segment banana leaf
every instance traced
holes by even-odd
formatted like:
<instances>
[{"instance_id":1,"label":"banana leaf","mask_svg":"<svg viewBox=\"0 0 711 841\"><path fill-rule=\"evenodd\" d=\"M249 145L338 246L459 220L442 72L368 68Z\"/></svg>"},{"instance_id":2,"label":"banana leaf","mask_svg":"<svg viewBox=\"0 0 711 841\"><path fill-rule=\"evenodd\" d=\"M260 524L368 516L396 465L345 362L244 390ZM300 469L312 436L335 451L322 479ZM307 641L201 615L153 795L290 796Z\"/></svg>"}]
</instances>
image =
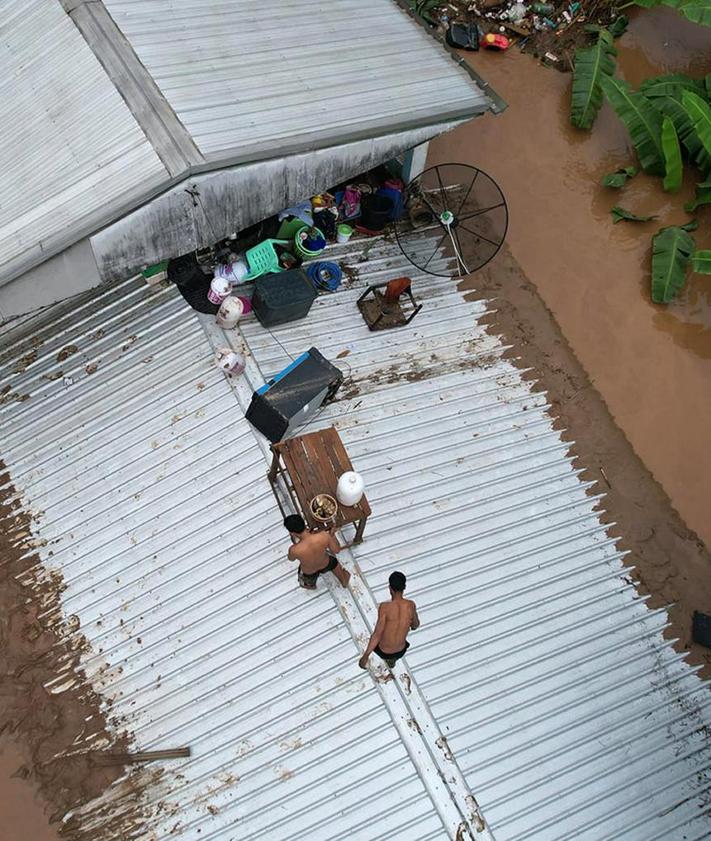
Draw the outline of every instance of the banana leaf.
<instances>
[{"instance_id":1,"label":"banana leaf","mask_svg":"<svg viewBox=\"0 0 711 841\"><path fill-rule=\"evenodd\" d=\"M696 159L703 172L708 172L707 162L711 159L711 106L699 96L689 91L684 91L682 95L682 104L691 120L699 140L703 148Z\"/></svg>"},{"instance_id":2,"label":"banana leaf","mask_svg":"<svg viewBox=\"0 0 711 841\"><path fill-rule=\"evenodd\" d=\"M687 212L692 213L700 206L708 204L711 204L711 179L696 185L696 196L695 200L684 205L684 208Z\"/></svg>"},{"instance_id":3,"label":"banana leaf","mask_svg":"<svg viewBox=\"0 0 711 841\"><path fill-rule=\"evenodd\" d=\"M711 27L711 0L686 0L686 2L679 3L676 7L681 14L691 21L695 23Z\"/></svg>"},{"instance_id":4,"label":"banana leaf","mask_svg":"<svg viewBox=\"0 0 711 841\"><path fill-rule=\"evenodd\" d=\"M668 303L675 298L686 282L686 273L695 245L693 237L679 226L672 226L660 230L653 238L652 271L652 300L656 303Z\"/></svg>"},{"instance_id":5,"label":"banana leaf","mask_svg":"<svg viewBox=\"0 0 711 841\"><path fill-rule=\"evenodd\" d=\"M711 72L705 76L704 80L704 84L706 92L706 96L707 100L711 101Z\"/></svg>"},{"instance_id":6,"label":"banana leaf","mask_svg":"<svg viewBox=\"0 0 711 841\"><path fill-rule=\"evenodd\" d=\"M628 5L635 5L646 8L656 7L662 5L677 9L683 15L693 22L709 26L711 26L711 5L709 0L633 0L620 8L624 8Z\"/></svg>"},{"instance_id":7,"label":"banana leaf","mask_svg":"<svg viewBox=\"0 0 711 841\"><path fill-rule=\"evenodd\" d=\"M680 100L682 90L690 90L702 96L705 96L704 82L701 80L694 79L686 75L673 73L649 78L643 81L639 87L638 91L649 98L664 96L670 96Z\"/></svg>"},{"instance_id":8,"label":"banana leaf","mask_svg":"<svg viewBox=\"0 0 711 841\"><path fill-rule=\"evenodd\" d=\"M692 256L692 271L696 273L711 274L711 250L697 250Z\"/></svg>"},{"instance_id":9,"label":"banana leaf","mask_svg":"<svg viewBox=\"0 0 711 841\"><path fill-rule=\"evenodd\" d=\"M602 186L618 189L624 186L627 181L635 175L637 174L637 168L633 166L629 166L619 169L614 172L606 174L601 181Z\"/></svg>"},{"instance_id":10,"label":"banana leaf","mask_svg":"<svg viewBox=\"0 0 711 841\"><path fill-rule=\"evenodd\" d=\"M665 116L663 120L662 132L661 137L665 160L665 174L663 184L664 190L670 192L677 192L681 186L683 173L683 168L679 141L672 120Z\"/></svg>"},{"instance_id":11,"label":"banana leaf","mask_svg":"<svg viewBox=\"0 0 711 841\"><path fill-rule=\"evenodd\" d=\"M707 154L698 136L692 119L679 100L669 97L659 97L650 100L659 111L670 118L674 124L677 135L688 154L689 158L697 163L702 172L708 171L711 167L711 156Z\"/></svg>"},{"instance_id":12,"label":"banana leaf","mask_svg":"<svg viewBox=\"0 0 711 841\"><path fill-rule=\"evenodd\" d=\"M629 19L626 15L622 14L617 17L610 25L608 29L613 38L616 39L625 33L628 27Z\"/></svg>"},{"instance_id":13,"label":"banana leaf","mask_svg":"<svg viewBox=\"0 0 711 841\"><path fill-rule=\"evenodd\" d=\"M438 0L409 0L409 5L412 10L425 21L431 25L436 25L437 22L433 15L433 13L438 6L443 4Z\"/></svg>"},{"instance_id":14,"label":"banana leaf","mask_svg":"<svg viewBox=\"0 0 711 841\"><path fill-rule=\"evenodd\" d=\"M623 220L643 223L651 221L658 218L656 215L642 216L637 215L619 206L615 206L610 211L613 218L613 225Z\"/></svg>"},{"instance_id":15,"label":"banana leaf","mask_svg":"<svg viewBox=\"0 0 711 841\"><path fill-rule=\"evenodd\" d=\"M615 78L603 77L600 82L606 97L619 117L625 124L629 132L643 170L649 174L665 175L665 161L661 141L662 115L643 94L633 93L628 83Z\"/></svg>"},{"instance_id":16,"label":"banana leaf","mask_svg":"<svg viewBox=\"0 0 711 841\"><path fill-rule=\"evenodd\" d=\"M575 55L570 116L571 123L576 127L582 129L591 129L603 100L600 83L603 78L608 78L614 73L616 52L611 35L605 30L600 30L596 44L590 47L577 49Z\"/></svg>"}]
</instances>

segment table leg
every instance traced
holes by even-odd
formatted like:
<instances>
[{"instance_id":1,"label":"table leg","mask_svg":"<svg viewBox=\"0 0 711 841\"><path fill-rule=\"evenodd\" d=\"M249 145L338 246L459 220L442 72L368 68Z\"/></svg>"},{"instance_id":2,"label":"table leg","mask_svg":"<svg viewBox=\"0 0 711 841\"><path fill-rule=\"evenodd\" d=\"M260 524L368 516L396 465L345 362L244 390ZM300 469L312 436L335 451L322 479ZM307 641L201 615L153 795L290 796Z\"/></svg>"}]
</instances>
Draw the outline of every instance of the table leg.
<instances>
[{"instance_id":1,"label":"table leg","mask_svg":"<svg viewBox=\"0 0 711 841\"><path fill-rule=\"evenodd\" d=\"M279 464L279 454L274 450L272 450L272 462L268 473L268 477L269 481L273 484L276 480Z\"/></svg>"},{"instance_id":2,"label":"table leg","mask_svg":"<svg viewBox=\"0 0 711 841\"><path fill-rule=\"evenodd\" d=\"M359 521L357 525L356 532L353 543L358 544L363 541L363 535L367 518L365 517Z\"/></svg>"}]
</instances>

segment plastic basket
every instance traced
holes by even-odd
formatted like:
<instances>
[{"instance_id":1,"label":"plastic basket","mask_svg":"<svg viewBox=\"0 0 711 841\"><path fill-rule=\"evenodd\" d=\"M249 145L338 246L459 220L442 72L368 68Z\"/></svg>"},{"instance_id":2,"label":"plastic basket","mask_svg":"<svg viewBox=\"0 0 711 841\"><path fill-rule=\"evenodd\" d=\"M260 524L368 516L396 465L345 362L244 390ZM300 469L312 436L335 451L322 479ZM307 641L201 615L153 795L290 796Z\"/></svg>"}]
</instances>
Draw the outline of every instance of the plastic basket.
<instances>
[{"instance_id":1,"label":"plastic basket","mask_svg":"<svg viewBox=\"0 0 711 841\"><path fill-rule=\"evenodd\" d=\"M246 251L246 257L249 268L249 273L243 280L252 280L265 274L278 272L282 271L274 246L279 245L287 246L291 244L289 240L269 239Z\"/></svg>"}]
</instances>

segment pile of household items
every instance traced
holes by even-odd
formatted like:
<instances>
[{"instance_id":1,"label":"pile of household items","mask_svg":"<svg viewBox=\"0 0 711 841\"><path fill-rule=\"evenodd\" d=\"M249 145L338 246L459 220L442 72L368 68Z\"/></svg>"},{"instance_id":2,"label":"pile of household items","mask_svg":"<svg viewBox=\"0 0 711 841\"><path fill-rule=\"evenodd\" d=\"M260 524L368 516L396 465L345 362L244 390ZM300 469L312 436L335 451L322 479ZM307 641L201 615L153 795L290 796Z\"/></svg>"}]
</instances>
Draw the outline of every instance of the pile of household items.
<instances>
[{"instance_id":1,"label":"pile of household items","mask_svg":"<svg viewBox=\"0 0 711 841\"><path fill-rule=\"evenodd\" d=\"M532 53L548 65L562 71L572 70L574 49L589 42L591 31L596 32L600 25L611 29L617 37L624 32L629 18L617 13L617 5L609 0L597 0L593 3L584 3L580 0L479 0L473 3L468 0L453 0L447 3L440 3L435 0L411 0L410 5L415 12L455 49L474 51L481 49L505 51L515 42L521 50Z\"/></svg>"},{"instance_id":2,"label":"pile of household items","mask_svg":"<svg viewBox=\"0 0 711 841\"><path fill-rule=\"evenodd\" d=\"M367 174L362 181L346 184L329 192L316 195L260 223L205 248L169 261L164 266L168 280L173 281L189 304L198 311L217 315L218 323L227 328L234 327L243 314L252 311L264 327L305 317L318 293L335 291L342 281L342 270L338 262L324 259L325 252L332 243L346 243L354 236L372 236L381 234L385 227L403 214L405 202L404 183L382 169ZM161 267L152 267L145 273L147 277Z\"/></svg>"}]
</instances>

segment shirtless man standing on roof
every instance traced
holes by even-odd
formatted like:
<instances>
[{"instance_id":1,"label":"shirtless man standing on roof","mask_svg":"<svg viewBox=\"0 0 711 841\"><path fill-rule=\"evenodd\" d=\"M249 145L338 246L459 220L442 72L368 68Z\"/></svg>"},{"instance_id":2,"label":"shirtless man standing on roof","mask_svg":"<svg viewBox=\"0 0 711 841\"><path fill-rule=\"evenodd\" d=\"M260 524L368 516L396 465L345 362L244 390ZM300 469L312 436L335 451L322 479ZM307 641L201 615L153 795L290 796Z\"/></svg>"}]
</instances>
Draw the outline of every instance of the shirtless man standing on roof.
<instances>
[{"instance_id":1,"label":"shirtless man standing on roof","mask_svg":"<svg viewBox=\"0 0 711 841\"><path fill-rule=\"evenodd\" d=\"M303 518L297 514L288 516L284 520L284 525L289 532L294 542L288 551L289 560L299 560L298 578L300 586L306 589L316 589L316 583L320 574L332 571L343 587L347 587L350 579L350 574L338 561L335 556L343 548L330 531L309 531Z\"/></svg>"},{"instance_id":2,"label":"shirtless man standing on roof","mask_svg":"<svg viewBox=\"0 0 711 841\"><path fill-rule=\"evenodd\" d=\"M384 660L388 667L393 668L396 661L402 657L410 646L407 640L408 631L418 629L420 622L414 601L403 598L406 582L405 574L395 571L389 577L390 602L380 603L378 610L378 619L367 647L359 662L361 668L366 669L369 656L373 651Z\"/></svg>"}]
</instances>

